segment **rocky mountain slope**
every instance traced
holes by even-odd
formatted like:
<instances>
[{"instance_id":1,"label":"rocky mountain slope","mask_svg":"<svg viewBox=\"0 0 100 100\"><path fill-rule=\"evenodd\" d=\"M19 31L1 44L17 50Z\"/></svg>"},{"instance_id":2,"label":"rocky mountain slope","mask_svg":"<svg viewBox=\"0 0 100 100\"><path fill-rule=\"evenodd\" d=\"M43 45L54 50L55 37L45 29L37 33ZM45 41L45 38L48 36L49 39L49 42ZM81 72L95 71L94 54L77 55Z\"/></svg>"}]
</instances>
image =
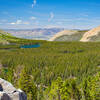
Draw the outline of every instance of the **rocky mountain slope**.
<instances>
[{"instance_id":1,"label":"rocky mountain slope","mask_svg":"<svg viewBox=\"0 0 100 100\"><path fill-rule=\"evenodd\" d=\"M27 96L26 95L22 90L18 89L15 88L15 86L14 88L12 84L8 82L3 79L0 78L0 100L27 100Z\"/></svg>"},{"instance_id":2,"label":"rocky mountain slope","mask_svg":"<svg viewBox=\"0 0 100 100\"><path fill-rule=\"evenodd\" d=\"M62 31L58 33L49 40L52 41L78 41L82 38L83 34L87 31L83 30L85 31L77 30L66 30Z\"/></svg>"},{"instance_id":3,"label":"rocky mountain slope","mask_svg":"<svg viewBox=\"0 0 100 100\"><path fill-rule=\"evenodd\" d=\"M95 41L100 41L100 26L98 27L97 27L85 33L80 41L85 42L87 42L92 41L90 42Z\"/></svg>"}]
</instances>

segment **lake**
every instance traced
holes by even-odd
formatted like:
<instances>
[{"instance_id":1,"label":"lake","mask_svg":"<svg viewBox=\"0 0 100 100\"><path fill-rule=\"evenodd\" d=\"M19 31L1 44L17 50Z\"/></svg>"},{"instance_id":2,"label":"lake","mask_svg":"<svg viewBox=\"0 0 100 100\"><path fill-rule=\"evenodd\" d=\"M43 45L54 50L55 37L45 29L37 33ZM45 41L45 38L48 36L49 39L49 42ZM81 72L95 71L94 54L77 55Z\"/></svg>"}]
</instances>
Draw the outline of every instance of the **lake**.
<instances>
[{"instance_id":1,"label":"lake","mask_svg":"<svg viewBox=\"0 0 100 100\"><path fill-rule=\"evenodd\" d=\"M19 47L22 48L39 48L40 46L40 44L33 44L35 45L31 44L33 45L23 45Z\"/></svg>"}]
</instances>

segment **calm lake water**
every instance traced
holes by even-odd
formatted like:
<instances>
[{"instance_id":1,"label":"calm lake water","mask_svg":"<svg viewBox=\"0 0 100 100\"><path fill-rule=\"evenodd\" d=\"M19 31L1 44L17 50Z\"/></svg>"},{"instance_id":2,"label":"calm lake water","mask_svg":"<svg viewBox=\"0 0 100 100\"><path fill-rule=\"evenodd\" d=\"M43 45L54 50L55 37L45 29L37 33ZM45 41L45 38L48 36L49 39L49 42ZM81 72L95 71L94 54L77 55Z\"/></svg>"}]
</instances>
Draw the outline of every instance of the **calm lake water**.
<instances>
[{"instance_id":1,"label":"calm lake water","mask_svg":"<svg viewBox=\"0 0 100 100\"><path fill-rule=\"evenodd\" d=\"M40 44L35 44L33 45L23 45L19 47L21 48L39 48L40 46Z\"/></svg>"}]
</instances>

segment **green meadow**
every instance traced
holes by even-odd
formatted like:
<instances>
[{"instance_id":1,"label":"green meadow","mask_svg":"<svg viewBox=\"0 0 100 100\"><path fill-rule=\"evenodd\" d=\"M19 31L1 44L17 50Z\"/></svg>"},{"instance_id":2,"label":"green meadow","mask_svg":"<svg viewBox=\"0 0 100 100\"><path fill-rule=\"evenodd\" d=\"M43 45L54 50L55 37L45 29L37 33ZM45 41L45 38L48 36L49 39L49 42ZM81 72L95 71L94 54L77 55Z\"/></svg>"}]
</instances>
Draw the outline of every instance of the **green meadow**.
<instances>
[{"instance_id":1,"label":"green meadow","mask_svg":"<svg viewBox=\"0 0 100 100\"><path fill-rule=\"evenodd\" d=\"M98 42L89 42L85 43L79 42L50 42L46 41L30 40L16 38L11 36L7 36L6 38L5 36L5 40L9 42L9 44L0 44L0 77L5 79L12 83L16 88L20 88L25 91L28 97L28 100L100 100L100 73L99 75L100 69L100 43ZM30 44L35 44L37 43L41 45L39 48L23 48L25 49L20 48L21 45Z\"/></svg>"}]
</instances>

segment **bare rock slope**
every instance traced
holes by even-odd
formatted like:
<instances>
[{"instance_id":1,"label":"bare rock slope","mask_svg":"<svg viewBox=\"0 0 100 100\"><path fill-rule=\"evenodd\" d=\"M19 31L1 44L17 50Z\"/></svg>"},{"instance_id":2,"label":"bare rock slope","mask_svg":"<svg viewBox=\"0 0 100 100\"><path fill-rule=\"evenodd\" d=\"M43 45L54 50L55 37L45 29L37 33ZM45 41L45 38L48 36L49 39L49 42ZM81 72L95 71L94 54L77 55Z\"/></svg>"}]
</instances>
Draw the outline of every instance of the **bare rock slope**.
<instances>
[{"instance_id":1,"label":"bare rock slope","mask_svg":"<svg viewBox=\"0 0 100 100\"><path fill-rule=\"evenodd\" d=\"M85 42L89 42L92 41L90 42L95 41L100 41L100 26L98 27L97 27L85 33L80 41Z\"/></svg>"},{"instance_id":2,"label":"bare rock slope","mask_svg":"<svg viewBox=\"0 0 100 100\"><path fill-rule=\"evenodd\" d=\"M58 33L49 40L51 41L79 41L81 39L83 35L86 31L74 30L66 30L62 31Z\"/></svg>"},{"instance_id":3,"label":"bare rock slope","mask_svg":"<svg viewBox=\"0 0 100 100\"><path fill-rule=\"evenodd\" d=\"M0 100L27 100L27 96L26 95L22 90L18 89L15 88L15 86L14 88L12 84L8 82L3 79L0 78Z\"/></svg>"}]
</instances>

